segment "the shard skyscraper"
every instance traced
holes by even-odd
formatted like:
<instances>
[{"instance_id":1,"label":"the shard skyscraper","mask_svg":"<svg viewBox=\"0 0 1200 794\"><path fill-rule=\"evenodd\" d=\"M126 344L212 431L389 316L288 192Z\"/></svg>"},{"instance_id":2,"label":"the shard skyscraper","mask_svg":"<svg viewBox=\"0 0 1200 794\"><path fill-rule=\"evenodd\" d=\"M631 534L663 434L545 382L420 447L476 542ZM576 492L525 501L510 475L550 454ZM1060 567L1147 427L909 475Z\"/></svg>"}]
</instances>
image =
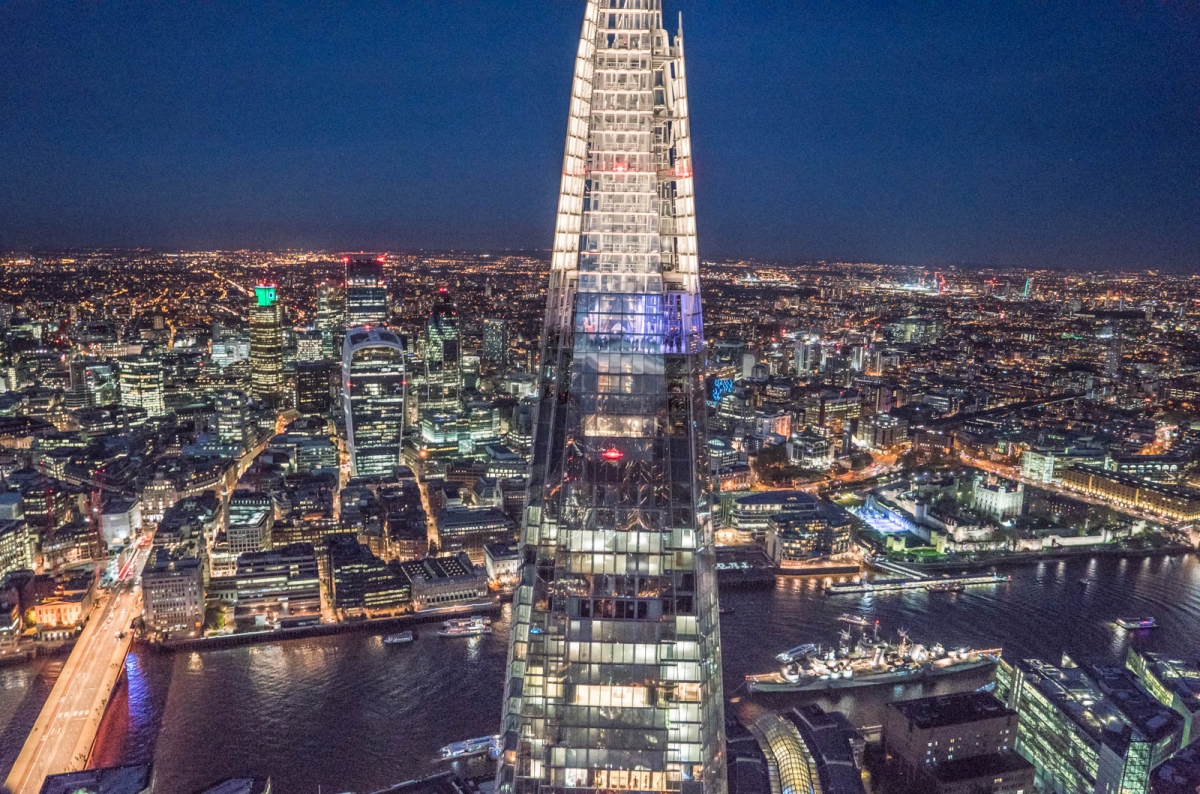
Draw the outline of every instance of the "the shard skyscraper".
<instances>
[{"instance_id":1,"label":"the shard skyscraper","mask_svg":"<svg viewBox=\"0 0 1200 794\"><path fill-rule=\"evenodd\" d=\"M726 786L718 610L706 459L702 325L683 40L663 29L661 0L588 0L575 65L539 375L540 388L528 505L523 528L524 565L515 599L497 784L502 792L639 791L725 792Z\"/></svg>"}]
</instances>

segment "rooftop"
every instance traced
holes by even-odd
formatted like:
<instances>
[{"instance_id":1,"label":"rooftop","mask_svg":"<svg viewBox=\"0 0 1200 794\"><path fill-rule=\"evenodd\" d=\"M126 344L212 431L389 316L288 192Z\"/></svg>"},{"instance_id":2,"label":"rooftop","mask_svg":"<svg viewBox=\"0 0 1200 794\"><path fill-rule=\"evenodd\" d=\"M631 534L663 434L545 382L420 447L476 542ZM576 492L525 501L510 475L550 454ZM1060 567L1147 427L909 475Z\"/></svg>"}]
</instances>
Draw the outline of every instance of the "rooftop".
<instances>
[{"instance_id":1,"label":"rooftop","mask_svg":"<svg viewBox=\"0 0 1200 794\"><path fill-rule=\"evenodd\" d=\"M1131 649L1130 654L1139 653L1148 672L1165 687L1180 698L1184 706L1193 713L1200 711L1200 667L1195 663L1157 653L1138 652Z\"/></svg>"},{"instance_id":2,"label":"rooftop","mask_svg":"<svg viewBox=\"0 0 1200 794\"><path fill-rule=\"evenodd\" d=\"M400 567L403 573L410 581L419 576L432 581L457 577L467 577L475 575L475 569L466 553L460 553L452 557L430 557L419 560L413 560L402 563Z\"/></svg>"},{"instance_id":3,"label":"rooftop","mask_svg":"<svg viewBox=\"0 0 1200 794\"><path fill-rule=\"evenodd\" d=\"M991 777L1033 768L1031 763L1014 752L994 753L944 761L935 766L934 773L940 783L949 783L987 777Z\"/></svg>"},{"instance_id":4,"label":"rooftop","mask_svg":"<svg viewBox=\"0 0 1200 794\"><path fill-rule=\"evenodd\" d=\"M153 778L150 764L129 765L87 770L47 776L39 794L142 794L149 791Z\"/></svg>"},{"instance_id":5,"label":"rooftop","mask_svg":"<svg viewBox=\"0 0 1200 794\"><path fill-rule=\"evenodd\" d=\"M1020 660L1016 665L1038 691L1094 739L1108 745L1123 754L1135 735L1145 740L1156 741L1181 728L1182 717L1157 702L1137 683L1132 674L1120 667L1093 667L1087 673L1066 656L1059 667L1040 660Z\"/></svg>"},{"instance_id":6,"label":"rooftop","mask_svg":"<svg viewBox=\"0 0 1200 794\"><path fill-rule=\"evenodd\" d=\"M779 506L779 510L798 511L808 510L813 511L819 509L819 500L811 494L801 491L769 491L754 493L741 497L736 500L737 507L750 507Z\"/></svg>"},{"instance_id":7,"label":"rooftop","mask_svg":"<svg viewBox=\"0 0 1200 794\"><path fill-rule=\"evenodd\" d=\"M271 783L270 779L244 777L242 778L231 778L204 789L196 794L269 794L271 790Z\"/></svg>"},{"instance_id":8,"label":"rooftop","mask_svg":"<svg viewBox=\"0 0 1200 794\"><path fill-rule=\"evenodd\" d=\"M1002 702L988 692L964 692L889 703L889 707L899 712L910 722L923 730L1015 715L1017 713L1005 707Z\"/></svg>"},{"instance_id":9,"label":"rooftop","mask_svg":"<svg viewBox=\"0 0 1200 794\"><path fill-rule=\"evenodd\" d=\"M513 540L512 541L498 542L486 544L484 547L485 554L494 560L505 559L514 559L520 556L521 545L519 541Z\"/></svg>"}]
</instances>

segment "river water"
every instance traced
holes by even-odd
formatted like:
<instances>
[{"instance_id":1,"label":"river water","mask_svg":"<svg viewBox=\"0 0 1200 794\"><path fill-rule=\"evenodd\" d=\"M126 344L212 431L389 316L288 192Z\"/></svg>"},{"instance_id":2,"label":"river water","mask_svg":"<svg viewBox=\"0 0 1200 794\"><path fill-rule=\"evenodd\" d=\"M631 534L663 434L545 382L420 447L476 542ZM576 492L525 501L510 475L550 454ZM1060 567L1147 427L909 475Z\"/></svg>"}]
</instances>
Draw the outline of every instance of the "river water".
<instances>
[{"instance_id":1,"label":"river water","mask_svg":"<svg viewBox=\"0 0 1200 794\"><path fill-rule=\"evenodd\" d=\"M101 764L154 760L161 791L184 794L232 774L270 774L281 794L374 790L433 771L435 751L447 742L493 732L498 727L508 619L506 610L491 637L442 639L426 626L412 645L389 647L370 634L350 634L199 653L138 652L129 656L127 682L115 696L98 739L94 762ZM890 636L902 626L916 643L1005 648L1006 655L1057 658L1065 650L1082 659L1122 660L1128 644L1195 657L1200 651L1200 565L1192 555L1166 558L1072 560L1011 569L1012 581L955 594L902 593L826 597L815 579L780 579L772 590L728 592L721 601L736 611L721 617L726 694L735 710L750 704L780 705L806 698L846 712L858 725L877 724L888 700L979 686L988 674L970 673L932 683L868 690L842 690L835 699L797 695L747 696L738 687L745 674L773 669L775 653L806 641L832 643L840 627L836 617L847 611L875 617ZM54 665L0 672L0 718L11 723L0 739L12 741L22 719L31 722L54 674ZM1110 623L1117 615L1155 615L1161 628L1130 635Z\"/></svg>"}]
</instances>

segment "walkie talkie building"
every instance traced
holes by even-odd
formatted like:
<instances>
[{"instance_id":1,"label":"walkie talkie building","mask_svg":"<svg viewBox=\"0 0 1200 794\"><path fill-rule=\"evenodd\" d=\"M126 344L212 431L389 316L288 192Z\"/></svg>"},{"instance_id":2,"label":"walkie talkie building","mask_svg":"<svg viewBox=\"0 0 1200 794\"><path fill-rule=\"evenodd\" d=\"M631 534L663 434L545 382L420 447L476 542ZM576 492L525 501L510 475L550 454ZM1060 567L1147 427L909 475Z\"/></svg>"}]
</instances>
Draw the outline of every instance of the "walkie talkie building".
<instances>
[{"instance_id":1,"label":"walkie talkie building","mask_svg":"<svg viewBox=\"0 0 1200 794\"><path fill-rule=\"evenodd\" d=\"M539 394L528 505L522 532L524 563L515 599L497 784L506 793L595 790L718 792L726 791L718 611L706 460L702 330L689 126L682 34L671 37L663 27L661 0L588 0L576 59L539 371Z\"/></svg>"}]
</instances>

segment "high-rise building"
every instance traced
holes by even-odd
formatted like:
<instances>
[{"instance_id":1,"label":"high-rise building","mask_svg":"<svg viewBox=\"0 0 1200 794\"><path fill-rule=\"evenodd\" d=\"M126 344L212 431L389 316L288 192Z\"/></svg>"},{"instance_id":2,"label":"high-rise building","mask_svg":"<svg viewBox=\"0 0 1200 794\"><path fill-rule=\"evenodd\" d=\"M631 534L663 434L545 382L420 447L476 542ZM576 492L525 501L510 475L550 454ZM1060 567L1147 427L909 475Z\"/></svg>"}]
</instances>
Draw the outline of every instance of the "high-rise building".
<instances>
[{"instance_id":1,"label":"high-rise building","mask_svg":"<svg viewBox=\"0 0 1200 794\"><path fill-rule=\"evenodd\" d=\"M296 409L302 413L322 414L328 411L332 405L333 384L340 380L338 363L330 361L300 362L296 367Z\"/></svg>"},{"instance_id":2,"label":"high-rise building","mask_svg":"<svg viewBox=\"0 0 1200 794\"><path fill-rule=\"evenodd\" d=\"M295 333L295 342L296 346L295 357L295 362L309 362L320 361L323 357L322 351L323 339L322 333L318 330L303 330Z\"/></svg>"},{"instance_id":3,"label":"high-rise building","mask_svg":"<svg viewBox=\"0 0 1200 794\"><path fill-rule=\"evenodd\" d=\"M120 404L129 407L141 407L151 417L161 416L165 414L164 390L164 371L162 361L158 358L146 355L121 357L120 362Z\"/></svg>"},{"instance_id":4,"label":"high-rise building","mask_svg":"<svg viewBox=\"0 0 1200 794\"><path fill-rule=\"evenodd\" d=\"M1123 339L1119 327L1114 332L1105 351L1105 375L1111 379L1116 380L1120 378L1124 351L1123 346Z\"/></svg>"},{"instance_id":5,"label":"high-rise building","mask_svg":"<svg viewBox=\"0 0 1200 794\"><path fill-rule=\"evenodd\" d=\"M318 286L316 326L321 335L321 354L324 359L334 359L336 353L341 347L341 338L344 332L346 311L344 293L338 286L327 282Z\"/></svg>"},{"instance_id":6,"label":"high-rise building","mask_svg":"<svg viewBox=\"0 0 1200 794\"><path fill-rule=\"evenodd\" d=\"M235 446L243 450L248 449L255 438L255 424L250 412L249 400L244 393L234 390L228 390L219 394L216 399L216 413L218 437L221 444Z\"/></svg>"},{"instance_id":7,"label":"high-rise building","mask_svg":"<svg viewBox=\"0 0 1200 794\"><path fill-rule=\"evenodd\" d=\"M482 358L498 370L505 370L508 365L508 327L505 319L489 318L484 320Z\"/></svg>"},{"instance_id":8,"label":"high-rise building","mask_svg":"<svg viewBox=\"0 0 1200 794\"><path fill-rule=\"evenodd\" d=\"M525 560L515 598L497 782L499 792L564 792L573 788L722 793L726 788L721 658L709 487L705 477L706 423L702 367L704 359L689 126L682 39L663 30L661 0L615 3L588 0L577 54L542 345L531 481L522 534Z\"/></svg>"},{"instance_id":9,"label":"high-rise building","mask_svg":"<svg viewBox=\"0 0 1200 794\"><path fill-rule=\"evenodd\" d=\"M406 382L404 358L405 342L394 333L383 328L349 328L344 341L342 371L342 398L345 415L347 439L354 475L391 474L400 463L404 426Z\"/></svg>"},{"instance_id":10,"label":"high-rise building","mask_svg":"<svg viewBox=\"0 0 1200 794\"><path fill-rule=\"evenodd\" d=\"M99 407L115 403L117 399L117 387L118 383L111 364L94 359L80 358L71 362L69 370L69 387L65 396L67 408L92 407Z\"/></svg>"},{"instance_id":11,"label":"high-rise building","mask_svg":"<svg viewBox=\"0 0 1200 794\"><path fill-rule=\"evenodd\" d=\"M446 289L442 288L435 302L426 327L424 354L425 374L418 406L423 415L436 414L456 414L461 411L462 367L459 330L455 307Z\"/></svg>"},{"instance_id":12,"label":"high-rise building","mask_svg":"<svg viewBox=\"0 0 1200 794\"><path fill-rule=\"evenodd\" d=\"M793 365L794 370L797 377L806 378L818 371L820 367L820 358L821 348L819 338L812 335L806 335L795 342Z\"/></svg>"},{"instance_id":13,"label":"high-rise building","mask_svg":"<svg viewBox=\"0 0 1200 794\"><path fill-rule=\"evenodd\" d=\"M274 285L260 284L255 287L255 300L250 310L250 339L251 393L257 399L268 404L278 403L283 391L283 343L282 310Z\"/></svg>"},{"instance_id":14,"label":"high-rise building","mask_svg":"<svg viewBox=\"0 0 1200 794\"><path fill-rule=\"evenodd\" d=\"M346 259L345 315L347 328L352 327L384 324L388 314L388 296L382 261L373 259Z\"/></svg>"}]
</instances>

